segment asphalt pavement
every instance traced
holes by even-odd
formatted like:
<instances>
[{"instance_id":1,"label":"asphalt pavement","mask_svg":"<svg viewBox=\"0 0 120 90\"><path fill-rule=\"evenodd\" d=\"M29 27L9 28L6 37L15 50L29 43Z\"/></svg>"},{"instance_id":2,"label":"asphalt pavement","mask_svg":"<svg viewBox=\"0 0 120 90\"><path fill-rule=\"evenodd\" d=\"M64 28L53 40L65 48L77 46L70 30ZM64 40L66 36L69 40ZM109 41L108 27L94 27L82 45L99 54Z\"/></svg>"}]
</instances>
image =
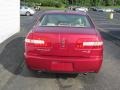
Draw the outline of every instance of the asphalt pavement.
<instances>
[{"instance_id":1,"label":"asphalt pavement","mask_svg":"<svg viewBox=\"0 0 120 90\"><path fill-rule=\"evenodd\" d=\"M99 28L100 26L101 29L105 29L102 31L104 31L115 37L120 39L120 13L112 13L114 14L113 19L110 19L110 13L102 12L89 12L89 13Z\"/></svg>"},{"instance_id":2,"label":"asphalt pavement","mask_svg":"<svg viewBox=\"0 0 120 90\"><path fill-rule=\"evenodd\" d=\"M120 54L119 56L120 50L120 41L118 40L109 33L111 31L107 28L111 28L112 31L114 31L114 29L118 28L118 33L120 28L116 20L114 20L110 21L106 13L105 13L99 12L101 13L95 12L89 12L90 15L93 19L98 27L98 29L103 37L104 41L104 59L102 67L99 73L98 74L90 73L86 75L81 74L77 75L71 74L66 74L44 73L39 72L35 74L32 73L27 69L25 64L24 63L24 55L23 57L24 49L24 39L26 35L33 26L35 24L35 20L36 16L40 15L43 12L40 12L33 16L21 16L21 31L22 32L18 33L9 39L4 43L0 45L0 49L2 47L0 55L0 72L1 70L0 77L0 90L120 90Z\"/></svg>"}]
</instances>

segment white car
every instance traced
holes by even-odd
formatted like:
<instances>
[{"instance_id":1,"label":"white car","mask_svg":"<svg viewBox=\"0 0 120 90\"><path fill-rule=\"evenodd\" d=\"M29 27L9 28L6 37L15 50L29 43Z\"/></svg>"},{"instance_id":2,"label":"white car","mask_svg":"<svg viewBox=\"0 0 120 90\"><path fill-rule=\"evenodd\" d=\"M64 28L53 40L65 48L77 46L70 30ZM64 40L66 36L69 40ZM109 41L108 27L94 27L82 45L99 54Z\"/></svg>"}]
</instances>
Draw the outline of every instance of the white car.
<instances>
[{"instance_id":1,"label":"white car","mask_svg":"<svg viewBox=\"0 0 120 90\"><path fill-rule=\"evenodd\" d=\"M109 8L104 10L106 12L113 12L114 10Z\"/></svg>"},{"instance_id":2,"label":"white car","mask_svg":"<svg viewBox=\"0 0 120 90\"><path fill-rule=\"evenodd\" d=\"M85 7L82 7L74 9L77 11L82 11L87 12L88 10L89 9Z\"/></svg>"},{"instance_id":3,"label":"white car","mask_svg":"<svg viewBox=\"0 0 120 90\"><path fill-rule=\"evenodd\" d=\"M20 15L24 15L29 16L35 14L35 10L29 7L25 6L21 6L20 9Z\"/></svg>"}]
</instances>

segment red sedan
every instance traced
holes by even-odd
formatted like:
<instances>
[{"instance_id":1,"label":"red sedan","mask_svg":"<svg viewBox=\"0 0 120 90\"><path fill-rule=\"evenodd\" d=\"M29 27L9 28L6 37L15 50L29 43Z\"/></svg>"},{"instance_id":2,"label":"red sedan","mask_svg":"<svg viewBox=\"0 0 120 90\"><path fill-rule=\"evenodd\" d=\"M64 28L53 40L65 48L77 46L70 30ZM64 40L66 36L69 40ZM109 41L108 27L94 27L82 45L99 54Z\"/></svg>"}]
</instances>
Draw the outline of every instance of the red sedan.
<instances>
[{"instance_id":1,"label":"red sedan","mask_svg":"<svg viewBox=\"0 0 120 90\"><path fill-rule=\"evenodd\" d=\"M25 51L24 56L25 54L25 60L27 67L31 70L35 70L52 72L67 73L83 73L92 72L96 73L100 70L103 59L103 42L101 37L99 33L96 29L96 28L91 19L85 12L62 11L61 11L47 11L37 20L38 22L28 34L25 40Z\"/></svg>"}]
</instances>

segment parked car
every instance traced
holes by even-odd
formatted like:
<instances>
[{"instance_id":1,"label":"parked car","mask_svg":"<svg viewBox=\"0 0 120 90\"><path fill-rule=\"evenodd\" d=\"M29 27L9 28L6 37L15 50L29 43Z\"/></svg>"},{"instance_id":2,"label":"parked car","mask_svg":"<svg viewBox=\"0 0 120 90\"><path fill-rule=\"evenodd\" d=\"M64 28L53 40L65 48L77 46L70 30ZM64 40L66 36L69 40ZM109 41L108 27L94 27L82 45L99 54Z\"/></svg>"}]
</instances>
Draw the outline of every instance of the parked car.
<instances>
[{"instance_id":1,"label":"parked car","mask_svg":"<svg viewBox=\"0 0 120 90\"><path fill-rule=\"evenodd\" d=\"M92 72L96 73L100 70L103 59L103 43L102 38L100 34L97 30L95 24L94 26L93 22L89 16L89 15L84 12L66 11L47 11L36 21L38 21L36 25L33 28L28 34L26 37L25 42L25 52L24 54L27 67L32 71L36 70L41 71L45 71L63 73L81 73Z\"/></svg>"},{"instance_id":2,"label":"parked car","mask_svg":"<svg viewBox=\"0 0 120 90\"><path fill-rule=\"evenodd\" d=\"M88 8L84 7L78 7L74 10L77 11L82 11L87 12L88 10Z\"/></svg>"},{"instance_id":3,"label":"parked car","mask_svg":"<svg viewBox=\"0 0 120 90\"><path fill-rule=\"evenodd\" d=\"M104 12L104 9L102 8L97 8L96 11L99 12Z\"/></svg>"},{"instance_id":4,"label":"parked car","mask_svg":"<svg viewBox=\"0 0 120 90\"><path fill-rule=\"evenodd\" d=\"M20 15L24 15L29 16L35 14L35 10L29 7L25 6L21 6L20 9Z\"/></svg>"},{"instance_id":5,"label":"parked car","mask_svg":"<svg viewBox=\"0 0 120 90\"><path fill-rule=\"evenodd\" d=\"M103 12L104 10L104 9L97 7L90 7L90 10L94 11Z\"/></svg>"},{"instance_id":6,"label":"parked car","mask_svg":"<svg viewBox=\"0 0 120 90\"><path fill-rule=\"evenodd\" d=\"M114 10L110 8L102 10L105 12L114 12Z\"/></svg>"},{"instance_id":7,"label":"parked car","mask_svg":"<svg viewBox=\"0 0 120 90\"><path fill-rule=\"evenodd\" d=\"M69 6L68 9L71 10L75 11L78 6Z\"/></svg>"},{"instance_id":8,"label":"parked car","mask_svg":"<svg viewBox=\"0 0 120 90\"><path fill-rule=\"evenodd\" d=\"M90 7L89 9L93 11L97 11L97 7Z\"/></svg>"},{"instance_id":9,"label":"parked car","mask_svg":"<svg viewBox=\"0 0 120 90\"><path fill-rule=\"evenodd\" d=\"M115 10L114 8L114 12L116 12L120 13L120 8L116 8Z\"/></svg>"}]
</instances>

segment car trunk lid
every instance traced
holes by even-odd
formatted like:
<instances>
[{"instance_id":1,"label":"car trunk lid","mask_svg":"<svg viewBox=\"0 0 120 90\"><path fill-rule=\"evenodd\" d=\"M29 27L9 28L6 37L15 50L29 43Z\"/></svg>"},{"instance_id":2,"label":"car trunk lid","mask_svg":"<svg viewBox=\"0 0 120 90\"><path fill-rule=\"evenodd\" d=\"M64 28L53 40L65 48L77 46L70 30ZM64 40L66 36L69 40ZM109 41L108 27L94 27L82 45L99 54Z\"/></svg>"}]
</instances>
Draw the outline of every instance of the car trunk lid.
<instances>
[{"instance_id":1,"label":"car trunk lid","mask_svg":"<svg viewBox=\"0 0 120 90\"><path fill-rule=\"evenodd\" d=\"M96 48L92 46L90 46L84 47L83 44L85 42L89 42L85 45L90 44L90 42L99 42L99 38L98 38L94 29L82 28L77 28L61 27L38 27L40 28L36 28L32 31L33 35L32 35L34 39L34 37L38 37L40 39L45 40L45 42L50 46L48 47L42 47L38 46L33 48L31 52L33 53L33 51L36 55L40 55L55 56L71 56L86 57L90 57L93 52ZM93 56L95 54L94 52ZM97 48L98 50L98 47Z\"/></svg>"}]
</instances>

